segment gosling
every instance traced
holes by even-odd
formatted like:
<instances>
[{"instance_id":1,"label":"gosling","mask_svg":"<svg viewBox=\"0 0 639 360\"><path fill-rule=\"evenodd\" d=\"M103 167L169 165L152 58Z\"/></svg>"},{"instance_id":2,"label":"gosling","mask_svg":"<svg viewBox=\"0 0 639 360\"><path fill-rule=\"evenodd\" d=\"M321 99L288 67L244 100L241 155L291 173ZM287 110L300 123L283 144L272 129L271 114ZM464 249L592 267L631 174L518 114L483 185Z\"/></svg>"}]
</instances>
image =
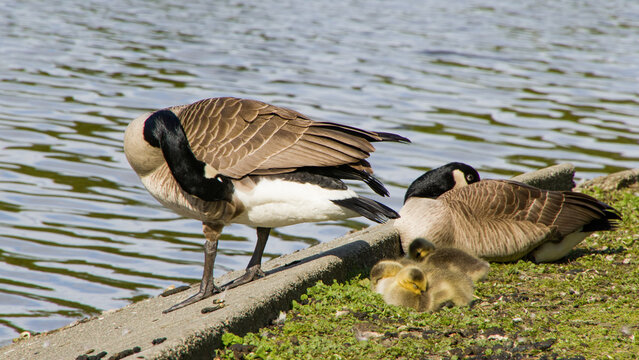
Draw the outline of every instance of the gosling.
<instances>
[{"instance_id":1,"label":"gosling","mask_svg":"<svg viewBox=\"0 0 639 360\"><path fill-rule=\"evenodd\" d=\"M454 248L437 248L430 242L422 238L417 238L410 244L408 256L409 259L418 263L426 269L435 268L441 268L460 272L468 276L474 281L480 281L485 279L490 269L490 264L486 261L476 257L460 249Z\"/></svg>"},{"instance_id":2,"label":"gosling","mask_svg":"<svg viewBox=\"0 0 639 360\"><path fill-rule=\"evenodd\" d=\"M395 277L400 271L404 265L397 261L393 260L381 260L372 268L370 272L371 288L376 293L383 294L388 285L393 282Z\"/></svg>"},{"instance_id":3,"label":"gosling","mask_svg":"<svg viewBox=\"0 0 639 360\"><path fill-rule=\"evenodd\" d=\"M404 267L393 277L393 281L384 288L382 293L384 301L388 304L409 307L419 311L422 301L423 294L426 290L427 283L425 273L418 267L413 265L409 265Z\"/></svg>"},{"instance_id":4,"label":"gosling","mask_svg":"<svg viewBox=\"0 0 639 360\"><path fill-rule=\"evenodd\" d=\"M431 269L425 273L428 286L426 291L422 293L418 310L428 312L434 312L451 303L457 306L466 306L470 305L473 299L474 285L470 277L462 273L441 268L442 269Z\"/></svg>"}]
</instances>

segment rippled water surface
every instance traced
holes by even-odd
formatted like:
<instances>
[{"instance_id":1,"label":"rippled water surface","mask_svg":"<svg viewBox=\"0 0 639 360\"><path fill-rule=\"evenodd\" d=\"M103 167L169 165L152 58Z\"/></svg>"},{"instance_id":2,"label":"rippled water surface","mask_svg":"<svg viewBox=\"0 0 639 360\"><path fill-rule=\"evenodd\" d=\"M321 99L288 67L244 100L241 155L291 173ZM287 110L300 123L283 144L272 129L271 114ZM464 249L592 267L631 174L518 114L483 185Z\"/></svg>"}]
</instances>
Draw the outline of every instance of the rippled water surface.
<instances>
[{"instance_id":1,"label":"rippled water surface","mask_svg":"<svg viewBox=\"0 0 639 360\"><path fill-rule=\"evenodd\" d=\"M577 166L579 178L590 178L639 165L639 3L635 1L410 1L394 2L349 0L332 2L282 1L62 1L4 1L0 27L0 272L0 345L8 342L22 330L43 331L59 327L74 320L158 294L167 285L198 281L202 273L201 224L164 210L144 189L122 154L122 134L129 121L146 111L215 96L243 96L293 108L317 119L346 123L369 129L397 132L414 140L412 145L380 144L371 159L378 177L387 184L392 196L383 202L398 209L407 184L425 170L458 159L476 166L485 177L509 176L569 160ZM294 251L370 224L364 219L297 226L276 229L268 243L265 259ZM216 264L216 274L245 267L254 244L254 229L238 225L226 227ZM353 184L357 191L374 197L367 187Z\"/></svg>"}]
</instances>

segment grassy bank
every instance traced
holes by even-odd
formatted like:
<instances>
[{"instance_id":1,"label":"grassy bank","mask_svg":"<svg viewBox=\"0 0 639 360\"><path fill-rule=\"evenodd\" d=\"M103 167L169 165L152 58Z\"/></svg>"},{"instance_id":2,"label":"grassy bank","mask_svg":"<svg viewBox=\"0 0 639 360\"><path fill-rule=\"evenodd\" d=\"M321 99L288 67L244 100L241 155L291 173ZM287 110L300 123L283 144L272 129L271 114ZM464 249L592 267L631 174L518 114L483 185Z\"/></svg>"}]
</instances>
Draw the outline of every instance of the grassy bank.
<instances>
[{"instance_id":1,"label":"grassy bank","mask_svg":"<svg viewBox=\"0 0 639 360\"><path fill-rule=\"evenodd\" d=\"M559 263L535 264L527 261L505 264L493 264L487 280L476 285L476 299L471 307L447 308L435 313L422 313L385 304L381 298L369 290L370 284L365 273L345 283L318 284L308 290L306 295L292 304L292 308L280 322L241 337L230 333L224 335L225 348L216 351L218 357L226 359L246 358L335 359L393 359L398 358L413 359L466 358L489 359L594 359L602 358L637 359L639 351L639 205L639 188L604 193L595 189L588 192L617 208L624 217L617 231L597 234L588 238Z\"/></svg>"}]
</instances>

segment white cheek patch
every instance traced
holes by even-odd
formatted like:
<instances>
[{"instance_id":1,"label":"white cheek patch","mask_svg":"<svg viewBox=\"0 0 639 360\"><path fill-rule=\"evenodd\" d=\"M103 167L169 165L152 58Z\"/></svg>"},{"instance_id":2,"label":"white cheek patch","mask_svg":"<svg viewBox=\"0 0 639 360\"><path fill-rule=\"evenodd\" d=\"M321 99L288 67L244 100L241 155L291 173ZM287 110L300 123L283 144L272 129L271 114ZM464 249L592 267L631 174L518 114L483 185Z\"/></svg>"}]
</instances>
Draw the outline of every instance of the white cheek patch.
<instances>
[{"instance_id":1,"label":"white cheek patch","mask_svg":"<svg viewBox=\"0 0 639 360\"><path fill-rule=\"evenodd\" d=\"M465 174L460 170L457 169L452 172L455 183L455 186L452 188L460 188L468 185L467 180L466 182Z\"/></svg>"},{"instance_id":2,"label":"white cheek patch","mask_svg":"<svg viewBox=\"0 0 639 360\"><path fill-rule=\"evenodd\" d=\"M207 164L204 169L204 176L207 178L214 178L219 174L218 170L211 166Z\"/></svg>"}]
</instances>

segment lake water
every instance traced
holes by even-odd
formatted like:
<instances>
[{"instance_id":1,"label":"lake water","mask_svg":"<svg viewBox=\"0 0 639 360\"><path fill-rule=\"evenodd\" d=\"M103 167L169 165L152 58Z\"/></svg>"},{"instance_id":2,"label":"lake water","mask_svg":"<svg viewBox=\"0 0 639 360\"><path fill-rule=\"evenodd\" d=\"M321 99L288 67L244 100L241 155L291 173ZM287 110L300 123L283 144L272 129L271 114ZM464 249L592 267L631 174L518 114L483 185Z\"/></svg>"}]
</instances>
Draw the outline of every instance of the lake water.
<instances>
[{"instance_id":1,"label":"lake water","mask_svg":"<svg viewBox=\"0 0 639 360\"><path fill-rule=\"evenodd\" d=\"M0 277L0 344L5 344L23 330L44 331L157 294L168 285L198 282L202 273L201 224L172 214L150 197L126 161L122 149L123 132L129 121L146 111L218 96L248 97L291 108L318 119L402 134L413 140L413 145L379 144L371 159L377 175L388 187L392 196L382 202L398 210L406 187L425 170L455 160L472 164L486 177L504 177L567 161L575 163L579 180L639 166L639 2L633 1L419 1L236 1L30 0L2 2L3 14L0 20ZM371 224L359 217L348 221L298 225L274 230L264 260L310 246ZM239 225L226 227L216 264L215 275L246 266L255 242L255 230ZM377 199L367 187L353 183L355 190Z\"/></svg>"}]
</instances>

